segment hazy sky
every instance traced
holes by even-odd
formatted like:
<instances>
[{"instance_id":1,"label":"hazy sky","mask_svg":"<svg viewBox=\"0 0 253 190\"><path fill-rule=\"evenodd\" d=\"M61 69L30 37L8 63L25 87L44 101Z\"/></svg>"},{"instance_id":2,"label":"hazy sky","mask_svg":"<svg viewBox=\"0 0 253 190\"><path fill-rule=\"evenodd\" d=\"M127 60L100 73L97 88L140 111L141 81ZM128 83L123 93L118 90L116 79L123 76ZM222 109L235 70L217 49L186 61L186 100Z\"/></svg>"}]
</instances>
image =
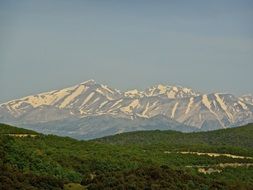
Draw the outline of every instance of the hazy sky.
<instances>
[{"instance_id":1,"label":"hazy sky","mask_svg":"<svg viewBox=\"0 0 253 190\"><path fill-rule=\"evenodd\" d=\"M2 102L23 96L70 86L92 78L100 83L123 90L134 88L144 89L151 85L161 83L171 85L178 85L190 87L201 92L226 92L238 95L253 93L253 1L237 0L208 0L191 1L187 0L151 0L102 0L98 1L94 0L85 1L81 0L21 0L0 0L0 102Z\"/></svg>"}]
</instances>

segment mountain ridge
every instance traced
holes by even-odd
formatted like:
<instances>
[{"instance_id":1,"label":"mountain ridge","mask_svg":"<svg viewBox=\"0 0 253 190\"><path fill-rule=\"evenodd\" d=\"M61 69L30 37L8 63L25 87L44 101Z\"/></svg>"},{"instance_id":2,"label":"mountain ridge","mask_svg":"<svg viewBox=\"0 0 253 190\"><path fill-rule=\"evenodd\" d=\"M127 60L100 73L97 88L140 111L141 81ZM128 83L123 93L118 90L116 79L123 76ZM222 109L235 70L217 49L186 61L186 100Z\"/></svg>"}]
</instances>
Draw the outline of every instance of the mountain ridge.
<instances>
[{"instance_id":1,"label":"mountain ridge","mask_svg":"<svg viewBox=\"0 0 253 190\"><path fill-rule=\"evenodd\" d=\"M211 130L219 128L224 128L242 125L253 122L253 96L249 95L238 97L231 94L223 93L214 93L204 94L193 90L189 88L185 88L180 86L170 86L161 84L155 85L142 91L137 89L125 91L121 91L116 89L111 88L106 85L96 83L94 80L89 80L70 87L28 96L18 99L9 101L0 105L0 122L20 124L29 124L44 123L74 118L79 119L89 117L104 116L102 115L123 119L135 120L137 118L143 118L150 119L156 116L163 116L180 124L203 130Z\"/></svg>"}]
</instances>

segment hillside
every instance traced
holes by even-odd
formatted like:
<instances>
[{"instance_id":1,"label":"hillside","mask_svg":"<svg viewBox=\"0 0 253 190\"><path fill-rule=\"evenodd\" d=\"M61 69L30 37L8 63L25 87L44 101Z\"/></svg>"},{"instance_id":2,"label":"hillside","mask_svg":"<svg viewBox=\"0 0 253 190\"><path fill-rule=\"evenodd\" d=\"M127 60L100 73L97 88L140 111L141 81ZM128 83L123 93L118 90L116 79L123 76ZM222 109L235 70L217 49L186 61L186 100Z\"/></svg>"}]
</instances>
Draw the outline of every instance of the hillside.
<instances>
[{"instance_id":1,"label":"hillside","mask_svg":"<svg viewBox=\"0 0 253 190\"><path fill-rule=\"evenodd\" d=\"M157 130L153 131L141 131L133 132L118 134L113 136L109 136L98 139L94 141L104 142L112 144L128 145L130 144L149 145L153 144L176 145L204 145L227 146L231 146L243 148L249 148L253 149L253 124L249 124L245 126L218 130L206 132L200 132L186 133L171 131L161 131Z\"/></svg>"},{"instance_id":2,"label":"hillside","mask_svg":"<svg viewBox=\"0 0 253 190\"><path fill-rule=\"evenodd\" d=\"M9 125L3 124L0 123L0 132L1 136L3 134L7 135L10 134L32 134L30 135L35 134L33 135L40 134L34 131L21 128L15 127Z\"/></svg>"},{"instance_id":3,"label":"hillside","mask_svg":"<svg viewBox=\"0 0 253 190\"><path fill-rule=\"evenodd\" d=\"M164 132L158 131L154 131L127 133L95 140L91 141L79 141L66 137L38 134L35 138L10 136L5 134L17 132L20 133L29 133L30 131L24 130L1 124L0 127L1 132L0 137L0 162L1 166L0 179L0 189L74 189L74 187L84 189L161 189L165 188L174 189L250 189L253 185L253 151L251 139L252 139L252 125L248 125L243 127L232 129L209 132L184 134L179 132L168 131Z\"/></svg>"}]
</instances>

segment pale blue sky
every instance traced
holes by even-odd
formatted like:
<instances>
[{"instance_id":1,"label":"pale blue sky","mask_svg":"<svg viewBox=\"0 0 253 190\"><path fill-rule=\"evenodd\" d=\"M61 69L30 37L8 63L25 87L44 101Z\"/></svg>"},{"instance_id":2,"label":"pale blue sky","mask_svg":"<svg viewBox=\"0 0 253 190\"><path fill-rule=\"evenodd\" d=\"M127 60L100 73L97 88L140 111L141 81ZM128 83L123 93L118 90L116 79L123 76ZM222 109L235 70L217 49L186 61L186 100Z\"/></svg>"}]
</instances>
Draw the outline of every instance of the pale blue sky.
<instances>
[{"instance_id":1,"label":"pale blue sky","mask_svg":"<svg viewBox=\"0 0 253 190\"><path fill-rule=\"evenodd\" d=\"M81 0L15 0L0 0L0 102L2 102L32 94L70 86L92 78L98 82L123 90L134 88L144 89L151 85L161 83L171 85L178 85L190 87L201 92L227 92L239 95L253 92L253 23L253 1L239 0L215 0L209 1L205 0L191 1L176 0L172 1L167 0L102 0L98 1L94 0L87 1Z\"/></svg>"}]
</instances>

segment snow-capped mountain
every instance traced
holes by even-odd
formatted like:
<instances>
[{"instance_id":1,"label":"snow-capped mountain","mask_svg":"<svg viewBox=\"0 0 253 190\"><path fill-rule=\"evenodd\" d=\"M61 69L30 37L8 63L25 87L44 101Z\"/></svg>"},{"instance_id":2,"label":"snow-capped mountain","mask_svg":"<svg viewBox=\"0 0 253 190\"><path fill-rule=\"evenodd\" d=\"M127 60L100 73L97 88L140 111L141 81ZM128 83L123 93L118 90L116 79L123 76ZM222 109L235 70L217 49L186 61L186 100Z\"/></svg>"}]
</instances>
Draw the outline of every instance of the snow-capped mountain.
<instances>
[{"instance_id":1,"label":"snow-capped mountain","mask_svg":"<svg viewBox=\"0 0 253 190\"><path fill-rule=\"evenodd\" d=\"M74 86L67 88L25 97L20 99L10 101L0 105L0 122L12 123L26 125L34 125L38 123L43 123L76 120L80 119L85 120L85 118L105 116L119 119L136 120L145 120L145 124L149 120L160 116L178 124L178 123L193 129L211 130L212 129L223 128L240 125L251 122L253 122L253 99L251 95L239 97L229 94L216 93L206 94L202 94L191 89L175 86L157 85L142 91L136 89L124 92L96 83L93 79Z\"/></svg>"},{"instance_id":2,"label":"snow-capped mountain","mask_svg":"<svg viewBox=\"0 0 253 190\"><path fill-rule=\"evenodd\" d=\"M200 94L196 92L195 92L191 89L187 88L172 86L167 86L160 84L158 85L157 85L148 89L144 92L145 95L149 97L150 96L154 96L165 97L170 99L181 98L186 98L190 97L197 96Z\"/></svg>"},{"instance_id":3,"label":"snow-capped mountain","mask_svg":"<svg viewBox=\"0 0 253 190\"><path fill-rule=\"evenodd\" d=\"M248 95L241 96L240 99L242 102L245 102L249 104L253 105L253 95L252 94L248 94Z\"/></svg>"}]
</instances>

